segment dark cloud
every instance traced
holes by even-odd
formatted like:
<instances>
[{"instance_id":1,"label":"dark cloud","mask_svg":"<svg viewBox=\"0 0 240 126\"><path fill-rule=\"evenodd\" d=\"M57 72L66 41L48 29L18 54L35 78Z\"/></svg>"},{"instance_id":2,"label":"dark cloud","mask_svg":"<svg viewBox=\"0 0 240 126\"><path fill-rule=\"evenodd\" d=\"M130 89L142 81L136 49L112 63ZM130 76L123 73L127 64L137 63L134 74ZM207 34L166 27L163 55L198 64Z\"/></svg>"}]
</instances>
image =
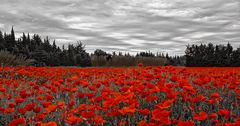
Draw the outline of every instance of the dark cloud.
<instances>
[{"instance_id":1,"label":"dark cloud","mask_svg":"<svg viewBox=\"0 0 240 126\"><path fill-rule=\"evenodd\" d=\"M42 0L38 1L28 0L1 0L0 9L0 29L8 32L13 24L19 36L23 32L37 33L57 40L58 44L62 45L66 43L73 43L79 40L83 41L89 51L93 51L97 48L101 48L107 51L122 51L135 53L138 51L151 50L156 52L161 51L165 52L168 51L171 55L184 53L185 46L189 43L200 43L211 42L215 44L225 44L230 41L234 47L238 47L240 40L240 2L235 0L213 0L210 2L207 0L189 0L187 1L181 0L101 0Z\"/></svg>"}]
</instances>

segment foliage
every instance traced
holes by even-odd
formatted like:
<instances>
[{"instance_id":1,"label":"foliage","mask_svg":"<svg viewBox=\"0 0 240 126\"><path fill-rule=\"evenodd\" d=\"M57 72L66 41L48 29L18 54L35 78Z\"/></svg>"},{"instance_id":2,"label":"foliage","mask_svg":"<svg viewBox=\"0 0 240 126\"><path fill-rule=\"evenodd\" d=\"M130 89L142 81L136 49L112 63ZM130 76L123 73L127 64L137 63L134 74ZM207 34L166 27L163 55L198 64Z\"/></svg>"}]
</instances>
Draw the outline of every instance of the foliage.
<instances>
[{"instance_id":1,"label":"foliage","mask_svg":"<svg viewBox=\"0 0 240 126\"><path fill-rule=\"evenodd\" d=\"M111 54L108 53L100 49L96 49L94 52L94 54L92 56L92 62L93 66L111 66L115 67L132 66L136 66L136 64L140 63L144 63L144 65L149 66L162 66L166 65L183 66L185 65L185 57L183 56L168 56L168 54L164 55L163 53L161 54L157 53L156 56L153 52L147 51L149 52L142 52L138 53L134 56L127 53L124 54L121 52L118 53L114 52Z\"/></svg>"},{"instance_id":2,"label":"foliage","mask_svg":"<svg viewBox=\"0 0 240 126\"><path fill-rule=\"evenodd\" d=\"M97 56L106 56L108 54L106 52L100 49L97 49L94 51L94 55Z\"/></svg>"},{"instance_id":3,"label":"foliage","mask_svg":"<svg viewBox=\"0 0 240 126\"><path fill-rule=\"evenodd\" d=\"M224 45L218 45L214 46L214 45L210 43L207 45L203 44L197 45L188 45L185 51L186 57L186 66L215 66L219 67L234 66L240 66L240 48L233 50L233 48L229 42L226 46Z\"/></svg>"},{"instance_id":4,"label":"foliage","mask_svg":"<svg viewBox=\"0 0 240 126\"><path fill-rule=\"evenodd\" d=\"M107 55L105 56L94 56L96 55L92 56L92 63L94 67L104 66L113 67L124 67L135 66L139 63L143 63L144 65L153 66L163 66L167 64L167 59L159 57L143 57L137 56L139 57L131 56L120 56L116 55L112 56L110 60L107 60Z\"/></svg>"},{"instance_id":5,"label":"foliage","mask_svg":"<svg viewBox=\"0 0 240 126\"><path fill-rule=\"evenodd\" d=\"M33 65L36 66L79 66L83 67L87 66L91 66L91 62L89 54L85 51L85 47L82 43L78 41L76 45L70 44L68 44L68 49L64 49L63 47L62 51L59 47L57 47L55 40L51 43L48 37L42 40L42 39L39 35L35 34L34 34L31 38L29 34L27 35L26 36L24 32L22 36L22 37L17 40L15 40L15 36L13 28L12 27L11 34L6 34L5 32L4 36L1 31L0 34L0 50L6 50L8 51L14 55L19 56L23 56L34 61Z\"/></svg>"},{"instance_id":6,"label":"foliage","mask_svg":"<svg viewBox=\"0 0 240 126\"><path fill-rule=\"evenodd\" d=\"M139 57L137 56L144 57L154 57L155 56L152 52L148 51L150 52L141 52L138 54L137 52L136 56Z\"/></svg>"},{"instance_id":7,"label":"foliage","mask_svg":"<svg viewBox=\"0 0 240 126\"><path fill-rule=\"evenodd\" d=\"M76 54L75 61L76 59L76 64L77 66L86 67L92 66L92 64L91 57L86 53L78 53L80 54Z\"/></svg>"},{"instance_id":8,"label":"foliage","mask_svg":"<svg viewBox=\"0 0 240 126\"><path fill-rule=\"evenodd\" d=\"M38 66L79 66L83 67L96 66L134 66L141 61L146 65L160 65L189 66L217 66L221 67L228 66L240 66L240 48L233 50L233 47L228 42L227 46L221 45L214 45L210 43L207 45L203 44L199 45L188 45L185 51L185 56L169 56L167 52L166 54L160 53L155 54L151 51L141 52L137 53L136 56L133 56L128 53L123 54L122 51L118 53L114 52L110 54L100 49L96 49L92 55L86 52L85 47L81 41L79 41L75 44L69 44L61 49L56 45L56 41L50 42L49 38L47 37L43 39L37 34L30 36L28 32L27 36L24 32L21 37L16 40L15 35L13 27L10 34L0 32L0 50L8 51L8 52L19 57L22 56L26 57L26 59L31 59L35 61L33 65Z\"/></svg>"},{"instance_id":9,"label":"foliage","mask_svg":"<svg viewBox=\"0 0 240 126\"><path fill-rule=\"evenodd\" d=\"M0 51L0 64L4 66L26 66L31 65L33 61L25 58L24 56L16 56L6 51Z\"/></svg>"},{"instance_id":10,"label":"foliage","mask_svg":"<svg viewBox=\"0 0 240 126\"><path fill-rule=\"evenodd\" d=\"M30 58L36 60L36 66L46 66L47 61L49 60L48 53L44 50L36 50L31 54Z\"/></svg>"}]
</instances>

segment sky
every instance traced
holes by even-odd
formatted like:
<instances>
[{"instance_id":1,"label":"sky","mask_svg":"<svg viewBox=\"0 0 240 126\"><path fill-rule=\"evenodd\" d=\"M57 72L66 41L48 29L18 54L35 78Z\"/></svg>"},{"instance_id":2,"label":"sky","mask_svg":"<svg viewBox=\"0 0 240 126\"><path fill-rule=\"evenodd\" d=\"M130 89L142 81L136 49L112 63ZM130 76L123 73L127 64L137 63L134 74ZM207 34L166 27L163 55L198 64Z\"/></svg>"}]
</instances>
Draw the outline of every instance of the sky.
<instances>
[{"instance_id":1,"label":"sky","mask_svg":"<svg viewBox=\"0 0 240 126\"><path fill-rule=\"evenodd\" d=\"M171 55L183 55L187 44L193 44L206 43L210 42L214 44L227 44L229 41L236 49L240 44L240 0L153 0L37 0L0 0L0 30L4 32L10 32L12 25L18 38L23 32L32 34L35 33L44 37L48 36L52 41L54 38L59 46L70 43L75 43L80 40L85 44L87 52L92 52L96 49L101 49L108 52L116 51L129 52L132 54L142 51L163 52L167 52Z\"/></svg>"}]
</instances>

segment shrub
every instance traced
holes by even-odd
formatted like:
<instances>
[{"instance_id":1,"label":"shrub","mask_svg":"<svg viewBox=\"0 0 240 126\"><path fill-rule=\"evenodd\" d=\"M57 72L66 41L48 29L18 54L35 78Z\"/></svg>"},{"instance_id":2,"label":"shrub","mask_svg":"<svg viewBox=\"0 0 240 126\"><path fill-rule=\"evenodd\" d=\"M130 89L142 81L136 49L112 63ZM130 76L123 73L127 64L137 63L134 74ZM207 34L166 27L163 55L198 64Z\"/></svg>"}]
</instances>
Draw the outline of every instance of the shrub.
<instances>
[{"instance_id":1,"label":"shrub","mask_svg":"<svg viewBox=\"0 0 240 126\"><path fill-rule=\"evenodd\" d=\"M6 51L0 51L0 61L1 65L6 66L27 66L31 64L32 62L32 60L28 59L27 59L23 56L16 56Z\"/></svg>"},{"instance_id":2,"label":"shrub","mask_svg":"<svg viewBox=\"0 0 240 126\"><path fill-rule=\"evenodd\" d=\"M158 57L141 57L125 56L112 56L111 60L107 60L105 56L92 56L92 62L93 66L97 67L98 66L107 66L118 67L131 66L135 66L139 63L142 63L147 66L161 66L166 65L167 61L167 59Z\"/></svg>"}]
</instances>

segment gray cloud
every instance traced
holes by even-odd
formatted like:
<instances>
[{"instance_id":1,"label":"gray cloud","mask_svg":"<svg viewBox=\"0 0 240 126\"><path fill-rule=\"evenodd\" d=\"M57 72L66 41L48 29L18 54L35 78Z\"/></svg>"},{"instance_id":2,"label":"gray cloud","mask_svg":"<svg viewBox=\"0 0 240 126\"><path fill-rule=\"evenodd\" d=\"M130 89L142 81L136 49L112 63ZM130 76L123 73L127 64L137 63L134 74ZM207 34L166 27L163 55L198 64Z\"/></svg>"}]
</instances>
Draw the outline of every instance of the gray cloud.
<instances>
[{"instance_id":1,"label":"gray cloud","mask_svg":"<svg viewBox=\"0 0 240 126\"><path fill-rule=\"evenodd\" d=\"M42 0L38 1L28 0L0 0L0 30L8 31L13 24L18 35L24 32L37 33L43 36L48 36L53 39L56 39L58 45L66 44L70 42L76 42L78 39L84 42L88 51L92 51L99 48L109 51L120 51L136 53L136 51L142 51L146 50L168 52L172 55L177 54L184 54L184 50L187 44L192 43L211 42L215 44L225 44L230 41L234 47L238 47L240 40L240 2L235 0L213 0L210 2L207 0L189 0L187 1L181 0L101 0Z\"/></svg>"}]
</instances>

